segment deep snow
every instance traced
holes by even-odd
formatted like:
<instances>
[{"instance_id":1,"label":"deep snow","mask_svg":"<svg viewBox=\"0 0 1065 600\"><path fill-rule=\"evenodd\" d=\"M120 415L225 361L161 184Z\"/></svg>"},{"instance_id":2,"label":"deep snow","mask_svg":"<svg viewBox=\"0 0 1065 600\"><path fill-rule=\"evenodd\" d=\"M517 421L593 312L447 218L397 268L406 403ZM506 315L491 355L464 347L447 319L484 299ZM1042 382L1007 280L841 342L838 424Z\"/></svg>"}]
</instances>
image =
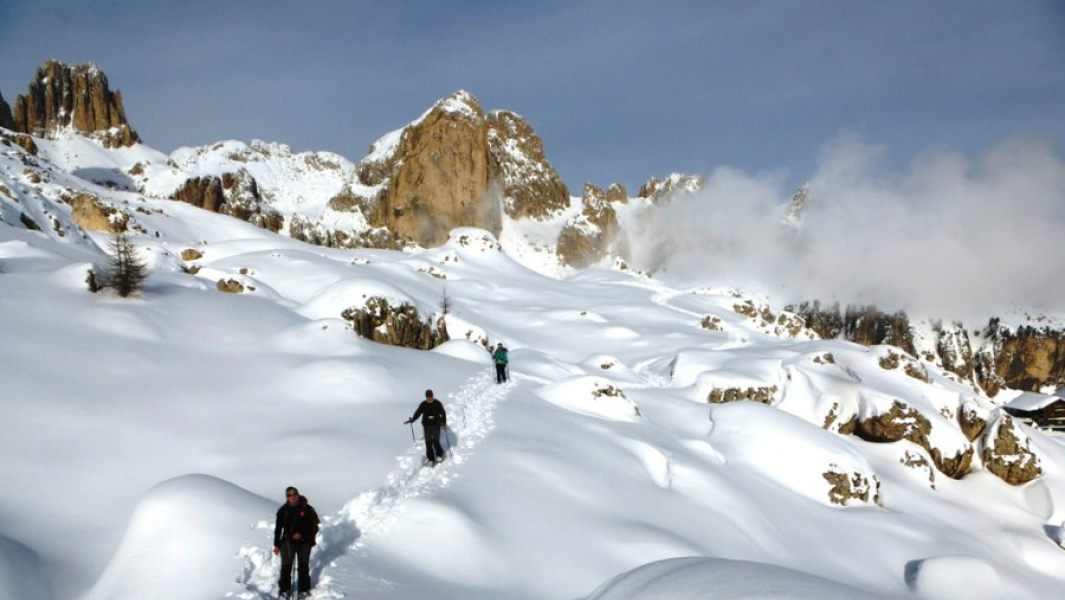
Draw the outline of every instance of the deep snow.
<instances>
[{"instance_id":1,"label":"deep snow","mask_svg":"<svg viewBox=\"0 0 1065 600\"><path fill-rule=\"evenodd\" d=\"M0 595L6 599L269 598L275 593L277 561L269 552L273 516L286 486L297 485L326 519L312 563L319 598L559 599L734 598L1059 598L1065 589L1065 555L1060 546L1065 518L1065 447L1061 439L1028 429L1047 473L1034 483L1012 488L979 466L960 481L906 466L903 459L929 453L910 441L876 445L823 426L832 410L841 418L878 413L892 399L902 399L933 421L932 444L948 453L968 446L947 415L968 401L991 412L995 403L930 367L928 384L878 365L886 349L784 335L733 308L752 297L726 288L679 290L637 274L602 268L555 279L527 269L481 230L457 229L443 248L413 252L345 251L311 246L187 205L97 187L59 170L37 189L24 180L17 150L3 153L6 185L20 202L5 200L5 210L40 208L69 223L69 207L50 201L50 186L78 186L146 209L133 215L152 234L133 236L153 270L141 299L89 294L83 281L89 264L105 262L106 235L62 236L0 224L0 366L5 430L0 448ZM451 341L429 352L383 346L355 336L339 313L374 294L409 302L425 315L438 310L445 291L453 306L447 318ZM421 443L403 423L428 387L434 389L449 411L451 459L433 471L420 468ZM880 499L837 505L829 501L826 471L879 481ZM773 386L773 407L751 402L709 405L706 396L716 388ZM508 344L513 381L497 387L482 340ZM191 247L203 253L196 276L184 272L180 252ZM224 276L248 285L244 294L222 294L214 284ZM699 326L705 316L717 317L717 332Z\"/></svg>"}]
</instances>

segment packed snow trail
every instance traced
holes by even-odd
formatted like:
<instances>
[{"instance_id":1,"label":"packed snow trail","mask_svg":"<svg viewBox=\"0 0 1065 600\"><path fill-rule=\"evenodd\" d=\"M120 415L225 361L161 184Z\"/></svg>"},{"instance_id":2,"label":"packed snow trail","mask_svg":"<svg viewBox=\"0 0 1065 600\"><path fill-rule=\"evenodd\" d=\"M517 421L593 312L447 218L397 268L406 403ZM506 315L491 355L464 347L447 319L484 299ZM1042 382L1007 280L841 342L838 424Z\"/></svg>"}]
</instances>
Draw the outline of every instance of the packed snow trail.
<instances>
[{"instance_id":1,"label":"packed snow trail","mask_svg":"<svg viewBox=\"0 0 1065 600\"><path fill-rule=\"evenodd\" d=\"M386 532L400 517L410 500L426 496L446 487L459 476L460 467L494 428L493 414L495 407L516 385L513 379L502 385L496 383L494 369L470 378L458 391L447 398L448 425L441 440L449 457L437 467L424 466L424 446L420 437L398 460L398 465L387 477L386 485L362 493L344 506L335 516L323 516L317 544L311 555L311 578L314 584L311 597L315 600L333 600L346 597L342 583L329 574L339 560L352 553L363 554L374 538ZM280 559L272 555L272 547L243 547L238 554L244 558L244 567L237 581L242 590L226 595L244 600L272 600L278 596L277 581ZM274 523L261 520L256 527L272 532ZM293 574L293 587L297 583Z\"/></svg>"}]
</instances>

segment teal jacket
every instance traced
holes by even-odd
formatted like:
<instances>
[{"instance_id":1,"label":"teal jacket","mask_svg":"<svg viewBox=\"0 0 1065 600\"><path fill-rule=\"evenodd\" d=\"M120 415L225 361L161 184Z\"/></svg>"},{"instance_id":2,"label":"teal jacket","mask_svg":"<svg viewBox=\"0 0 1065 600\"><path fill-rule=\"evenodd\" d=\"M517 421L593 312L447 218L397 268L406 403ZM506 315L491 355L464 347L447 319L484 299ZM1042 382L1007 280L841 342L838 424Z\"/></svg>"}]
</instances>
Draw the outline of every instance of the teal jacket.
<instances>
[{"instance_id":1,"label":"teal jacket","mask_svg":"<svg viewBox=\"0 0 1065 600\"><path fill-rule=\"evenodd\" d=\"M498 349L493 353L494 363L500 365L504 365L508 364L508 352L504 349Z\"/></svg>"}]
</instances>

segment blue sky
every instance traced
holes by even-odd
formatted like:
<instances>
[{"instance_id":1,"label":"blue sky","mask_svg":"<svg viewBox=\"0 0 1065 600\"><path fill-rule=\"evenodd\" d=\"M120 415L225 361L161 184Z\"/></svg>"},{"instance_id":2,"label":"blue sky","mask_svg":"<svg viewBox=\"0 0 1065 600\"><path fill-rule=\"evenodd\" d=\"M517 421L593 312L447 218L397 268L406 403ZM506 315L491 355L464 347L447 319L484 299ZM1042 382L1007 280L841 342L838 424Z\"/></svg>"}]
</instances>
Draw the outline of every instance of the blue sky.
<instances>
[{"instance_id":1,"label":"blue sky","mask_svg":"<svg viewBox=\"0 0 1065 600\"><path fill-rule=\"evenodd\" d=\"M416 118L437 99L462 87L478 97L486 109L507 108L525 116L545 141L546 154L575 194L586 181L603 186L616 181L636 189L645 179L674 171L706 174L725 164L750 173L773 172L794 186L814 173L827 144L846 134L883 147L888 167L902 169L924 153L951 151L977 158L1013 136L1042 136L1060 153L1065 136L1065 2L1038 1L748 2L251 2L242 0L177 2L0 0L0 92L11 104L46 58L98 64L123 93L128 118L148 144L164 151L226 139L281 141L298 150L331 150L357 161L377 137Z\"/></svg>"}]
</instances>

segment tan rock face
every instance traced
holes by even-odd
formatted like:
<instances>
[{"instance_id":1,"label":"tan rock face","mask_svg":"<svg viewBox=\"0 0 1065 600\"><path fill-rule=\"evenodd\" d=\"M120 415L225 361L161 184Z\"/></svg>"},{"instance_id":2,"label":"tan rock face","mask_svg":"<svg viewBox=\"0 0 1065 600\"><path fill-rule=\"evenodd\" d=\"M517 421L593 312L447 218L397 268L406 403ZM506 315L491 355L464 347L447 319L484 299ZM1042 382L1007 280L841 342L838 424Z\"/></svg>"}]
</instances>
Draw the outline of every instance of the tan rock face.
<instances>
[{"instance_id":1,"label":"tan rock face","mask_svg":"<svg viewBox=\"0 0 1065 600\"><path fill-rule=\"evenodd\" d=\"M508 216L517 219L525 218L542 219L569 206L569 191L555 170L548 162L544 153L542 140L522 117L509 111L494 111L488 115L489 178L500 186L503 197L503 209Z\"/></svg>"},{"instance_id":2,"label":"tan rock face","mask_svg":"<svg viewBox=\"0 0 1065 600\"><path fill-rule=\"evenodd\" d=\"M71 218L85 231L109 231L116 230L125 232L128 220L127 216L114 207L103 203L95 196L88 194L79 194L70 199L72 210Z\"/></svg>"},{"instance_id":3,"label":"tan rock face","mask_svg":"<svg viewBox=\"0 0 1065 600\"><path fill-rule=\"evenodd\" d=\"M1019 485L1033 480L1042 475L1041 462L1031 446L1031 440L1020 430L1013 418L998 410L984 433L984 445L982 456L986 469L1011 485Z\"/></svg>"},{"instance_id":4,"label":"tan rock face","mask_svg":"<svg viewBox=\"0 0 1065 600\"><path fill-rule=\"evenodd\" d=\"M484 203L489 177L488 126L479 102L471 94L460 91L440 101L418 121L401 131L398 140L381 140L377 144L396 143L391 152L384 152L376 145L368 158L357 167L357 178L363 186L378 187L377 193L371 198L357 197L352 204L361 209L372 227L386 227L400 237L412 240L424 246L436 246L445 242L451 229L460 226L480 227L499 233L498 211L491 211ZM330 208L338 209L334 202Z\"/></svg>"},{"instance_id":5,"label":"tan rock face","mask_svg":"<svg viewBox=\"0 0 1065 600\"><path fill-rule=\"evenodd\" d=\"M340 317L351 323L357 334L373 341L386 344L424 350L429 350L449 339L444 318L438 318L435 323L423 319L415 307L406 303L392 307L386 298L369 297L363 306L357 306L344 310Z\"/></svg>"},{"instance_id":6,"label":"tan rock face","mask_svg":"<svg viewBox=\"0 0 1065 600\"><path fill-rule=\"evenodd\" d=\"M542 142L526 121L514 113L499 110L486 116L476 98L461 90L438 102L421 118L402 129L382 137L358 166L353 179L328 205L337 212L362 212L371 228L371 233L327 231L308 222L298 224L297 233L309 240L323 240L334 245L401 247L410 243L433 247L446 241L451 228L465 226L476 227L500 234L503 212L514 218L542 218L568 206L568 190L544 156Z\"/></svg>"},{"instance_id":7,"label":"tan rock face","mask_svg":"<svg viewBox=\"0 0 1065 600\"><path fill-rule=\"evenodd\" d=\"M70 128L82 134L99 139L107 146L131 146L139 141L139 137L126 120L120 91L110 91L107 76L94 65L86 64L72 67L56 61L47 61L37 72L26 93L17 98L13 118L16 128L24 133L40 137L52 137L59 131Z\"/></svg>"},{"instance_id":8,"label":"tan rock face","mask_svg":"<svg viewBox=\"0 0 1065 600\"><path fill-rule=\"evenodd\" d=\"M559 258L563 264L576 268L584 268L593 264L609 254L616 254L619 250L620 229L616 212L601 189L591 184L586 184L582 198L582 212L568 221L561 231L556 248Z\"/></svg>"},{"instance_id":9,"label":"tan rock face","mask_svg":"<svg viewBox=\"0 0 1065 600\"><path fill-rule=\"evenodd\" d=\"M992 320L985 332L989 342L984 351L980 352L975 363L975 370L986 392L993 397L1004 387L1031 391L1038 391L1045 386L1065 386L1065 332L1043 327L1039 328L1027 326L1013 330L999 326L997 320Z\"/></svg>"}]
</instances>

